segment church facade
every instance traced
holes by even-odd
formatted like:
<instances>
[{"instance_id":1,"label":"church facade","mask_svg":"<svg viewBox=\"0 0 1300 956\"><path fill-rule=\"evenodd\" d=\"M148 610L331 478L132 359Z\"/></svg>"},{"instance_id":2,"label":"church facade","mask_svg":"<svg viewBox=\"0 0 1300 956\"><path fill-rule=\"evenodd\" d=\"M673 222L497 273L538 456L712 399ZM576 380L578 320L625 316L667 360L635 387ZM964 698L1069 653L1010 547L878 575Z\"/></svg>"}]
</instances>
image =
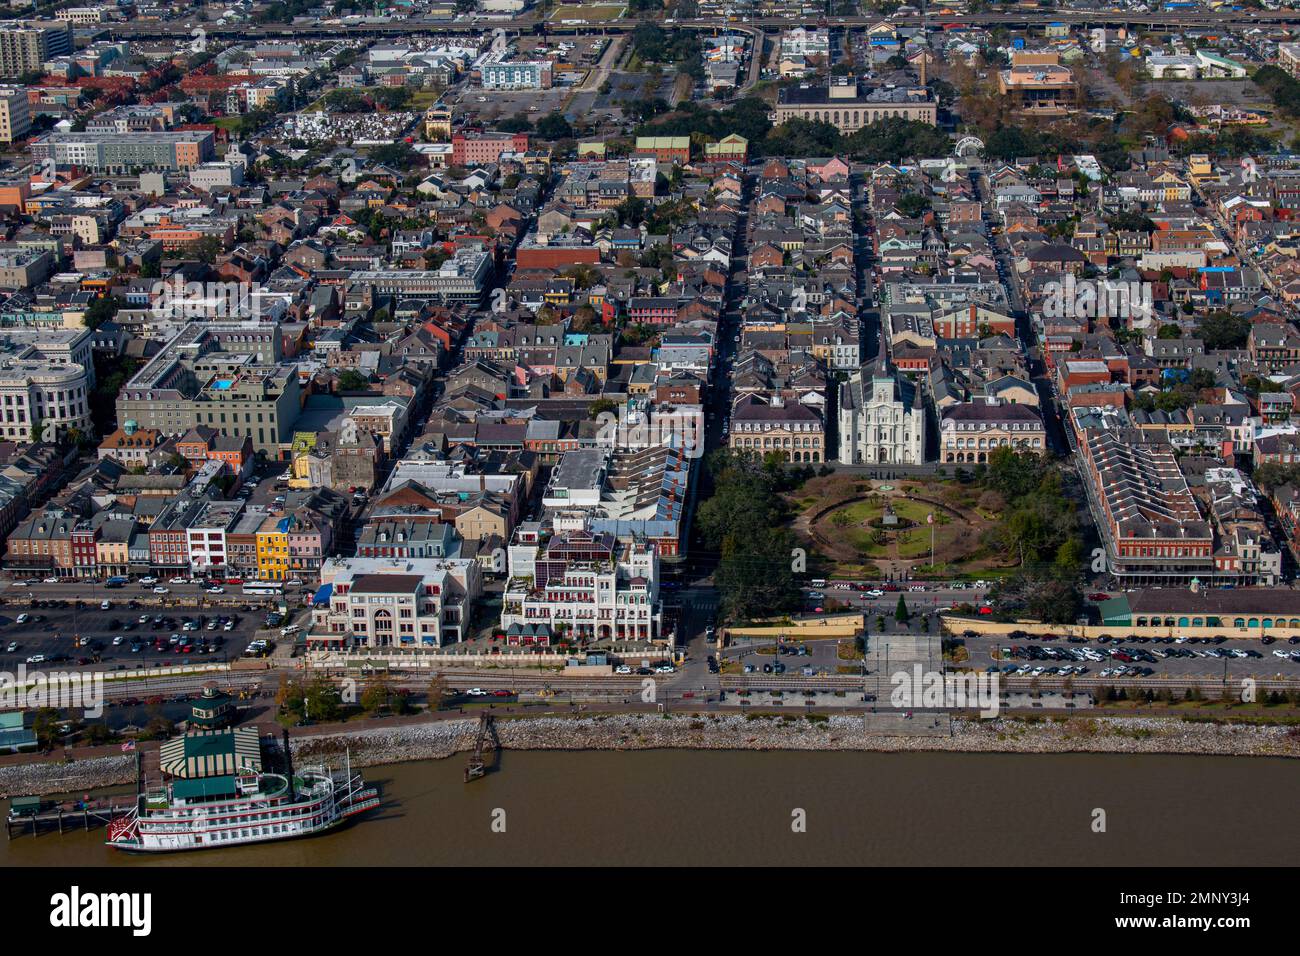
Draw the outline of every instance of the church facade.
<instances>
[{"instance_id":1,"label":"church facade","mask_svg":"<svg viewBox=\"0 0 1300 956\"><path fill-rule=\"evenodd\" d=\"M869 365L863 365L840 386L838 422L839 428L839 461L843 464L922 464L925 460L925 416L921 388L891 369L882 351L881 358Z\"/></svg>"}]
</instances>

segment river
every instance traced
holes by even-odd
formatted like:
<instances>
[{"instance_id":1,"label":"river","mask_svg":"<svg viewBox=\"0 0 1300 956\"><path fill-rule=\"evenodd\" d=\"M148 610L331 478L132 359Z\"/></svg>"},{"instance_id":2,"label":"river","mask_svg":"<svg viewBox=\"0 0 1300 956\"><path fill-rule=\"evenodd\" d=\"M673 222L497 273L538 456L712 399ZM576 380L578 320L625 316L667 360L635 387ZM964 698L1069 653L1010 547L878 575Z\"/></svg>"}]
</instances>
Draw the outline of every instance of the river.
<instances>
[{"instance_id":1,"label":"river","mask_svg":"<svg viewBox=\"0 0 1300 956\"><path fill-rule=\"evenodd\" d=\"M661 750L634 752L505 752L499 772L466 786L462 758L371 768L364 775L382 786L385 804L345 829L310 839L174 855L134 856L106 849L103 830L0 841L0 866L188 865L287 866L698 864L1023 865L1027 864L1200 866L1292 864L1300 851L1300 835L1289 819L1289 800L1300 780L1300 760L1178 756L829 753ZM1105 832L1094 832L1094 809L1105 810ZM807 832L792 831L797 809L803 811Z\"/></svg>"}]
</instances>

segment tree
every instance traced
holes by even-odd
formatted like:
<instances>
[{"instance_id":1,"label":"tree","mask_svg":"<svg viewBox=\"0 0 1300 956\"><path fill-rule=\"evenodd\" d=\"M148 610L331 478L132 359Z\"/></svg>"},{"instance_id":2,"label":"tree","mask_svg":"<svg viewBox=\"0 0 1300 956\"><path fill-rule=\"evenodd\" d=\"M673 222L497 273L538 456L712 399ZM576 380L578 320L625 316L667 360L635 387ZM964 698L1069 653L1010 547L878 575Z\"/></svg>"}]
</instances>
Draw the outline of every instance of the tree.
<instances>
[{"instance_id":1,"label":"tree","mask_svg":"<svg viewBox=\"0 0 1300 956\"><path fill-rule=\"evenodd\" d=\"M330 721L337 718L341 709L341 698L337 687L325 677L318 676L307 686L304 697L304 716L316 721Z\"/></svg>"},{"instance_id":2,"label":"tree","mask_svg":"<svg viewBox=\"0 0 1300 956\"><path fill-rule=\"evenodd\" d=\"M100 722L91 722L84 728L84 740L87 745L94 746L102 745L110 742L116 738L117 733L105 724Z\"/></svg>"},{"instance_id":3,"label":"tree","mask_svg":"<svg viewBox=\"0 0 1300 956\"><path fill-rule=\"evenodd\" d=\"M553 141L573 137L573 128L562 113L557 111L548 114L538 121L536 128L537 134L540 138Z\"/></svg>"},{"instance_id":4,"label":"tree","mask_svg":"<svg viewBox=\"0 0 1300 956\"><path fill-rule=\"evenodd\" d=\"M124 303L121 299L113 296L102 296L94 299L83 315L83 325L89 329L96 329L104 323L114 318L117 313Z\"/></svg>"},{"instance_id":5,"label":"tree","mask_svg":"<svg viewBox=\"0 0 1300 956\"><path fill-rule=\"evenodd\" d=\"M895 619L901 624L906 625L910 617L910 613L904 595L900 593L897 604L895 614Z\"/></svg>"},{"instance_id":6,"label":"tree","mask_svg":"<svg viewBox=\"0 0 1300 956\"><path fill-rule=\"evenodd\" d=\"M283 715L302 715L305 697L303 687L300 681L290 678L287 674L281 673L276 695L276 703L278 712Z\"/></svg>"},{"instance_id":7,"label":"tree","mask_svg":"<svg viewBox=\"0 0 1300 956\"><path fill-rule=\"evenodd\" d=\"M780 492L784 474L783 466L765 467L757 456L720 449L711 454L706 465L713 482L713 495L701 504L697 518L705 547L721 554L715 580L721 594L724 611L735 620L768 615L796 607L799 597L792 557L797 542L784 524L786 508Z\"/></svg>"},{"instance_id":8,"label":"tree","mask_svg":"<svg viewBox=\"0 0 1300 956\"><path fill-rule=\"evenodd\" d=\"M214 264L223 250L222 241L216 236L206 236L191 245L195 258L208 264Z\"/></svg>"},{"instance_id":9,"label":"tree","mask_svg":"<svg viewBox=\"0 0 1300 956\"><path fill-rule=\"evenodd\" d=\"M591 419L595 420L601 415L607 413L612 412L619 407L617 402L611 399L605 398L601 398L590 403L588 407L588 414Z\"/></svg>"},{"instance_id":10,"label":"tree","mask_svg":"<svg viewBox=\"0 0 1300 956\"><path fill-rule=\"evenodd\" d=\"M1207 350L1238 349L1245 346L1251 329L1251 321L1241 316L1237 316L1227 311L1221 310L1210 313L1201 319L1198 325L1198 333Z\"/></svg>"},{"instance_id":11,"label":"tree","mask_svg":"<svg viewBox=\"0 0 1300 956\"><path fill-rule=\"evenodd\" d=\"M424 165L424 158L409 145L403 142L380 145L369 152L369 159L375 163L406 171Z\"/></svg>"},{"instance_id":12,"label":"tree","mask_svg":"<svg viewBox=\"0 0 1300 956\"><path fill-rule=\"evenodd\" d=\"M354 369L346 369L338 376L338 387L340 391L365 391L369 389L370 382L366 376Z\"/></svg>"},{"instance_id":13,"label":"tree","mask_svg":"<svg viewBox=\"0 0 1300 956\"><path fill-rule=\"evenodd\" d=\"M435 711L441 709L447 688L446 679L436 671L432 676L426 689L429 711Z\"/></svg>"},{"instance_id":14,"label":"tree","mask_svg":"<svg viewBox=\"0 0 1300 956\"><path fill-rule=\"evenodd\" d=\"M36 739L38 748L43 751L51 750L61 741L62 735L59 729L59 718L58 711L53 708L39 708L33 716L31 728Z\"/></svg>"},{"instance_id":15,"label":"tree","mask_svg":"<svg viewBox=\"0 0 1300 956\"><path fill-rule=\"evenodd\" d=\"M533 131L533 124L526 114L518 113L510 117L495 124L496 128L501 131L512 133L528 133Z\"/></svg>"},{"instance_id":16,"label":"tree","mask_svg":"<svg viewBox=\"0 0 1300 956\"><path fill-rule=\"evenodd\" d=\"M368 681L360 700L361 707L368 713L373 714L388 708L392 695L392 689L385 677L379 676Z\"/></svg>"},{"instance_id":17,"label":"tree","mask_svg":"<svg viewBox=\"0 0 1300 956\"><path fill-rule=\"evenodd\" d=\"M914 192L910 192L903 195L896 204L898 211L908 218L916 218L922 215L931 208L930 200L922 194Z\"/></svg>"}]
</instances>

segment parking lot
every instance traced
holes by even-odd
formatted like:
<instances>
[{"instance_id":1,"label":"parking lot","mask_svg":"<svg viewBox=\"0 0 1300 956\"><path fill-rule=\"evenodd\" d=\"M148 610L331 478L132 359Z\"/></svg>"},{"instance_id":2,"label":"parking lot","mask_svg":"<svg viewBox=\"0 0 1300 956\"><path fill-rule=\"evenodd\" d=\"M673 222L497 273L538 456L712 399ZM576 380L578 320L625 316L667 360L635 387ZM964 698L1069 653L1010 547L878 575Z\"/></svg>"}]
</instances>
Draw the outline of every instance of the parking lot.
<instances>
[{"instance_id":1,"label":"parking lot","mask_svg":"<svg viewBox=\"0 0 1300 956\"><path fill-rule=\"evenodd\" d=\"M1296 643L1229 640L1222 638L1145 638L1093 640L1054 638L1050 640L1013 633L1005 638L969 637L959 638L969 655L966 665L986 670L995 668L1007 676L1059 678L1072 676L1090 680L1160 678L1215 681L1237 677L1290 678L1300 680L1300 638L1295 638Z\"/></svg>"},{"instance_id":2,"label":"parking lot","mask_svg":"<svg viewBox=\"0 0 1300 956\"><path fill-rule=\"evenodd\" d=\"M516 91L465 89L460 96L457 104L465 114L477 114L484 119L506 118L521 114L535 122L550 113L559 111L573 91L569 86L556 86L546 90L526 90Z\"/></svg>"},{"instance_id":3,"label":"parking lot","mask_svg":"<svg viewBox=\"0 0 1300 956\"><path fill-rule=\"evenodd\" d=\"M49 664L110 670L134 669L240 658L258 629L266 627L266 610L258 607L251 610L216 608L137 608L115 605L112 610L63 608L8 609L0 615L0 668L12 673L20 663L32 667Z\"/></svg>"}]
</instances>

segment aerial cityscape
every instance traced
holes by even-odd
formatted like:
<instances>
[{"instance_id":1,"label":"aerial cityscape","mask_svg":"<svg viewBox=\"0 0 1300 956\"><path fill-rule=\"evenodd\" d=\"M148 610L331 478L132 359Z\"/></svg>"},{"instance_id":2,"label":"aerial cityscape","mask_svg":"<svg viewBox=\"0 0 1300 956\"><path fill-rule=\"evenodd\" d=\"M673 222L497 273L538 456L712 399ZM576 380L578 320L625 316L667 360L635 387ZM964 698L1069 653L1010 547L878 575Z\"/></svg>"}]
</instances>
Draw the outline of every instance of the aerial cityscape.
<instances>
[{"instance_id":1,"label":"aerial cityscape","mask_svg":"<svg viewBox=\"0 0 1300 956\"><path fill-rule=\"evenodd\" d=\"M1300 10L1273 0L519 0L34 2L0 9L0 791L5 801L5 867L653 864L1111 865L1282 865L1300 843L1254 802L1295 791L1300 724Z\"/></svg>"}]
</instances>

